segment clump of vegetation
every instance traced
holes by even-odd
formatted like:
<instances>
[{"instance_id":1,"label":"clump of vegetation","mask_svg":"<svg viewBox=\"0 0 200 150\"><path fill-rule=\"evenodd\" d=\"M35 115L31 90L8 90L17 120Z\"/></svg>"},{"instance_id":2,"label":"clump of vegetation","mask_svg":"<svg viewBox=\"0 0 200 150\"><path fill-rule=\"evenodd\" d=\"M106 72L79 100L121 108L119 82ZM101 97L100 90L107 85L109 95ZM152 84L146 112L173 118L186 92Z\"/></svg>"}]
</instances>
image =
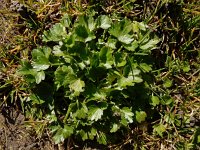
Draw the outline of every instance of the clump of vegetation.
<instances>
[{"instance_id":1,"label":"clump of vegetation","mask_svg":"<svg viewBox=\"0 0 200 150\"><path fill-rule=\"evenodd\" d=\"M50 132L56 143L61 143L68 139L68 143L84 141L89 144L91 140L95 140L100 144L109 145L108 148L123 148L130 147L144 149L156 148L189 149L197 149L200 142L199 119L199 89L200 85L199 80L200 47L199 43L200 37L199 30L200 26L199 3L194 1L162 1L144 2L135 0L130 2L122 1L94 1L78 1L56 2L52 1L38 2L31 1L24 3L18 1L16 10L19 14L20 32L15 34L21 38L13 42L14 49L10 50L9 44L5 43L1 49L2 53L1 74L6 79L0 80L2 95L2 104L11 104L19 107L30 120L37 120L34 125L38 135L44 132Z\"/></svg>"},{"instance_id":2,"label":"clump of vegetation","mask_svg":"<svg viewBox=\"0 0 200 150\"><path fill-rule=\"evenodd\" d=\"M147 116L146 112L152 111L150 103L154 106L158 105L160 101L149 89L149 85L153 79L150 73L152 70L151 52L159 41L157 37L151 34L151 32L143 22L132 22L127 19L117 21L105 15L98 16L97 19L89 15L79 16L73 24L68 14L62 18L61 23L55 24L50 31L44 31L43 40L47 46L39 47L32 51L32 62L23 61L19 73L23 75L28 84L26 89L30 89L30 95L24 103L25 108L35 108L33 109L25 109L36 118L41 115L51 122L53 132L55 132L54 138L57 144L73 134L81 136L83 140L96 138L100 144L107 144L108 138L112 139L113 135L111 134L127 126L131 123L136 122L141 123Z\"/></svg>"}]
</instances>

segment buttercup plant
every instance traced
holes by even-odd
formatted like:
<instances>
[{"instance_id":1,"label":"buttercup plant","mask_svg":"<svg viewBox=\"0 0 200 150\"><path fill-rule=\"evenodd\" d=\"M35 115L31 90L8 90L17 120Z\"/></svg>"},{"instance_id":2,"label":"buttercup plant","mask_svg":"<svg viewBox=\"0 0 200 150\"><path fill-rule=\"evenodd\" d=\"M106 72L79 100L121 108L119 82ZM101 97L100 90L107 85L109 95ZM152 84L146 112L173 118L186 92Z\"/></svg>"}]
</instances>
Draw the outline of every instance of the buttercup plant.
<instances>
[{"instance_id":1,"label":"buttercup plant","mask_svg":"<svg viewBox=\"0 0 200 150\"><path fill-rule=\"evenodd\" d=\"M54 136L53 137L56 143L62 142L67 138L73 135L77 136L81 136L82 140L91 139L95 139L101 144L107 144L111 135L118 131L125 129L132 123L142 123L148 116L146 106L150 109L160 103L158 97L152 95L149 85L152 81L151 73L152 69L151 50L155 49L159 40L143 22L130 21L129 19L125 19L117 21L106 15L102 15L96 18L92 16L86 16L84 15L77 17L75 21L69 15L64 15L61 21L53 26L50 30L44 32L43 37L43 45L32 51L32 59L23 61L19 72L24 78L27 83L30 92L28 97L24 103L25 108L38 118L44 118L48 120L49 126Z\"/></svg>"}]
</instances>

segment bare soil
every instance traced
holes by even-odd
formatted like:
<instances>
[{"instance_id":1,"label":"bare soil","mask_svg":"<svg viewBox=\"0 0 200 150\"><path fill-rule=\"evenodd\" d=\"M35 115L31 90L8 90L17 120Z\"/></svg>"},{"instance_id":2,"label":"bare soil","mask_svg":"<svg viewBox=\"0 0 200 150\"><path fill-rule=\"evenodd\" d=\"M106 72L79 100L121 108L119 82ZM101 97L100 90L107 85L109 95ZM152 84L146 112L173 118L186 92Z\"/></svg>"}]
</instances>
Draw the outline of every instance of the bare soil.
<instances>
[{"instance_id":1,"label":"bare soil","mask_svg":"<svg viewBox=\"0 0 200 150\"><path fill-rule=\"evenodd\" d=\"M44 150L55 150L59 148L51 142L48 138L43 137L40 139L35 136L33 130L29 128L28 128L24 125L25 121L25 117L19 112L18 112L14 109L10 107L3 107L1 111L0 112L0 150L39 150L37 149Z\"/></svg>"}]
</instances>

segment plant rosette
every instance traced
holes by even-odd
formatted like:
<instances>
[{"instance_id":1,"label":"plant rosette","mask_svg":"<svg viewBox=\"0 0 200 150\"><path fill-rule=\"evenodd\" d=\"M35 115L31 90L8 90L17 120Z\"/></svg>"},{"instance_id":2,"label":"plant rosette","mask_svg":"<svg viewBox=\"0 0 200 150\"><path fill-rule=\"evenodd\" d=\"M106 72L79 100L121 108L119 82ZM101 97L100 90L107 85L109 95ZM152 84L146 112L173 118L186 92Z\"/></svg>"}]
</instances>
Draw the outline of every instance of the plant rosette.
<instances>
[{"instance_id":1,"label":"plant rosette","mask_svg":"<svg viewBox=\"0 0 200 150\"><path fill-rule=\"evenodd\" d=\"M24 103L24 107L37 118L42 118L49 121L51 130L54 136L53 137L56 143L62 142L67 138L73 135L79 136L84 140L89 139L93 140L94 138L101 144L107 144L110 135L127 127L132 123L140 123L148 117L146 111L146 106L151 104L152 96L148 86L151 82L152 61L151 60L151 50L155 49L159 40L143 22L130 21L129 19L125 19L118 21L114 20L110 17L103 15L96 18L91 16L79 16L73 23L70 16L64 15L60 22L56 24L49 30L44 32L43 37L44 46L39 47L32 51L32 59L23 61L19 72L24 78L28 86L29 96ZM160 100L153 97L153 103L152 107L158 104Z\"/></svg>"}]
</instances>

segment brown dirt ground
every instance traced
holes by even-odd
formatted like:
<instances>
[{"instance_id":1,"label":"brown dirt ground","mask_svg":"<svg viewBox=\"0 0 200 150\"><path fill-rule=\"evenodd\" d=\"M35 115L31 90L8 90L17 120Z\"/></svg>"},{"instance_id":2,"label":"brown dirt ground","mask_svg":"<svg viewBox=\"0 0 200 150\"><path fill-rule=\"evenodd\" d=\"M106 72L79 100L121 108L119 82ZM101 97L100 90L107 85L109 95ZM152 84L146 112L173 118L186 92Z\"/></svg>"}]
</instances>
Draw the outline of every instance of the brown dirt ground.
<instances>
[{"instance_id":1,"label":"brown dirt ground","mask_svg":"<svg viewBox=\"0 0 200 150\"><path fill-rule=\"evenodd\" d=\"M108 149L104 146L101 146L97 145L92 142L88 145L83 143L75 143L71 141L66 141L65 143L56 145L54 143L48 135L44 135L41 137L37 137L37 136L33 129L27 126L26 123L25 118L23 114L12 107L7 107L5 106L0 108L0 150L100 150L104 149L104 150Z\"/></svg>"},{"instance_id":2,"label":"brown dirt ground","mask_svg":"<svg viewBox=\"0 0 200 150\"><path fill-rule=\"evenodd\" d=\"M25 117L19 112L10 107L3 107L1 111L0 112L0 150L39 150L37 149L44 150L55 150L59 148L51 142L47 137L43 137L40 139L35 136L33 130L30 128L28 128L24 125Z\"/></svg>"}]
</instances>

